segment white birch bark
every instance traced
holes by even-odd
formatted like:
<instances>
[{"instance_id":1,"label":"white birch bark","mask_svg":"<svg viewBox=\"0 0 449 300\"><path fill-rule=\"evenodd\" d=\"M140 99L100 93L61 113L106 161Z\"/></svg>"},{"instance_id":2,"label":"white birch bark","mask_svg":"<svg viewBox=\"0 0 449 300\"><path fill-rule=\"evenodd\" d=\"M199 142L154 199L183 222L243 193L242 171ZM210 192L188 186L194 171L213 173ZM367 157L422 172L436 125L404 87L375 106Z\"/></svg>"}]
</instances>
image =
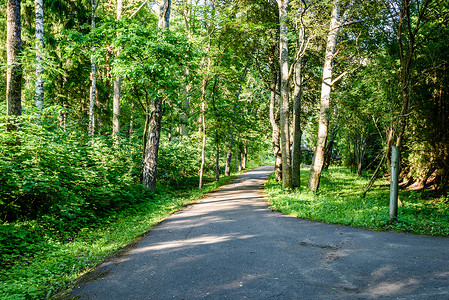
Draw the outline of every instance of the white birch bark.
<instances>
[{"instance_id":1,"label":"white birch bark","mask_svg":"<svg viewBox=\"0 0 449 300\"><path fill-rule=\"evenodd\" d=\"M334 0L333 5L326 48L324 65L323 69L322 86L321 91L318 135L317 142L308 180L308 186L311 190L316 191L318 190L321 174L324 163L325 147L328 134L329 118L330 98L332 83L332 63L337 43L338 33L341 25L339 21L339 13L338 9L339 5L339 0Z\"/></svg>"},{"instance_id":2,"label":"white birch bark","mask_svg":"<svg viewBox=\"0 0 449 300\"><path fill-rule=\"evenodd\" d=\"M114 80L114 84L113 107L113 117L112 122L114 143L118 143L117 137L120 130L120 109L121 87L121 79L118 75ZM122 0L117 0L117 6L116 8L117 20L121 19L123 3ZM117 55L119 54L117 51Z\"/></svg>"},{"instance_id":3,"label":"white birch bark","mask_svg":"<svg viewBox=\"0 0 449 300\"><path fill-rule=\"evenodd\" d=\"M281 80L280 89L281 96L280 113L280 132L281 140L282 162L282 185L284 189L292 188L292 177L291 160L289 135L289 83L288 85L289 77L288 52L288 12L289 0L278 0L280 27L280 45L279 43L280 59Z\"/></svg>"},{"instance_id":4,"label":"white birch bark","mask_svg":"<svg viewBox=\"0 0 449 300\"><path fill-rule=\"evenodd\" d=\"M206 75L203 76L205 76L202 81L202 85L201 92L202 92L201 99L201 104L202 126L202 139L201 158L201 162L199 178L199 188L200 190L203 186L203 178L205 163L205 158L206 136L206 122L205 118L206 102L205 96L207 84L207 80Z\"/></svg>"},{"instance_id":5,"label":"white birch bark","mask_svg":"<svg viewBox=\"0 0 449 300\"><path fill-rule=\"evenodd\" d=\"M43 109L44 91L44 82L42 78L43 68L42 57L44 46L44 22L43 0L35 0L35 29L36 49L36 53L37 67L36 71L35 94L35 106L40 109Z\"/></svg>"},{"instance_id":6,"label":"white birch bark","mask_svg":"<svg viewBox=\"0 0 449 300\"><path fill-rule=\"evenodd\" d=\"M211 32L208 35L208 43L206 51L208 57L207 60L206 72L203 76L201 90L201 127L202 141L201 158L201 162L199 178L199 189L203 188L203 178L205 163L205 159L206 137L206 118L205 120L206 114L206 90L209 78L209 74L211 66L210 50L211 48Z\"/></svg>"}]
</instances>

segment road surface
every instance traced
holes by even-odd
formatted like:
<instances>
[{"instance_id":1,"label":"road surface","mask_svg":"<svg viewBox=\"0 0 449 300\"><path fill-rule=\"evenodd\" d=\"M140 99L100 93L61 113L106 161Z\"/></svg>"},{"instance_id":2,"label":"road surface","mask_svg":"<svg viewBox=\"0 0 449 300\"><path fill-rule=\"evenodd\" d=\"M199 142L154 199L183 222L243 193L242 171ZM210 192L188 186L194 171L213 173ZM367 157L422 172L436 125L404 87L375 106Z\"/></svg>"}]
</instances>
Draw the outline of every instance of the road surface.
<instances>
[{"instance_id":1,"label":"road surface","mask_svg":"<svg viewBox=\"0 0 449 300\"><path fill-rule=\"evenodd\" d=\"M449 239L398 233L376 232L342 226L319 223L286 216L271 210L264 199L261 185L272 171L272 167L260 167L242 175L231 184L222 188L170 217L150 231L147 236L125 253L110 259L85 276L69 295L71 299L303 299L449 299Z\"/></svg>"}]
</instances>

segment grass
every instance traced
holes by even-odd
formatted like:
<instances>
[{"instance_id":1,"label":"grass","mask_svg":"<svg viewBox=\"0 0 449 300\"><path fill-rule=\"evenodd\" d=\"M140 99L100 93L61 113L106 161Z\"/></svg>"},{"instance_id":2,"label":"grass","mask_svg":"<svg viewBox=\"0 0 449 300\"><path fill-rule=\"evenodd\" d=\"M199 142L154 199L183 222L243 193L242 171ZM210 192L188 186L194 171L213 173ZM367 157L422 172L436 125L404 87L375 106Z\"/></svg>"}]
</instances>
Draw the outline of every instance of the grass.
<instances>
[{"instance_id":1,"label":"grass","mask_svg":"<svg viewBox=\"0 0 449 300\"><path fill-rule=\"evenodd\" d=\"M194 200L201 198L207 193L228 182L231 177L222 177L219 182L207 182L202 190L192 187L181 190L175 190L169 187L164 187L151 199L144 203L140 203L121 212L110 216L101 221L102 225L83 228L73 237L61 239L45 228L45 222L39 221L33 221L17 223L4 228L8 228L9 232L1 232L4 237L16 238L19 243L26 243L18 248L28 250L20 254L20 260L17 254L9 256L4 253L0 253L3 261L0 262L4 267L0 268L0 299L44 299L52 296L59 291L65 289L74 283L76 279L102 262L105 258L137 240L146 232L166 217Z\"/></svg>"},{"instance_id":2,"label":"grass","mask_svg":"<svg viewBox=\"0 0 449 300\"><path fill-rule=\"evenodd\" d=\"M363 199L360 195L369 178L355 175L343 167L333 167L323 172L320 185L319 193L315 194L306 188L309 170L301 170L301 188L288 192L283 190L272 174L265 186L272 208L286 214L306 219L335 224L345 225L381 231L387 230L439 236L449 236L449 205L444 197L437 199L428 198L425 194L409 191L400 190L399 197L402 204L399 208L397 221L389 222L389 182L379 180Z\"/></svg>"}]
</instances>

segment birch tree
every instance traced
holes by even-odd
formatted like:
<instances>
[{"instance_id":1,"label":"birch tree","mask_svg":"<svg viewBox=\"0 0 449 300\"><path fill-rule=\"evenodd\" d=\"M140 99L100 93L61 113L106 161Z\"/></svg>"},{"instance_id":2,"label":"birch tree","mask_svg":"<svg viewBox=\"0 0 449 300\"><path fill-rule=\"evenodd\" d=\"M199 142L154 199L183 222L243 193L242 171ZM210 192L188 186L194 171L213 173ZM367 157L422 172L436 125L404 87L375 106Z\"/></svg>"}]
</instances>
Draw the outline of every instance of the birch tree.
<instances>
[{"instance_id":1,"label":"birch tree","mask_svg":"<svg viewBox=\"0 0 449 300\"><path fill-rule=\"evenodd\" d=\"M201 89L201 110L200 114L201 118L201 130L200 132L202 136L201 161L200 171L199 178L199 189L203 188L203 178L205 165L206 137L206 91L209 80L210 72L212 63L211 56L211 43L212 35L214 31L214 25L212 20L206 27L207 37L207 45L206 52L207 58L203 58L203 64L205 68L202 80ZM215 8L213 2L211 6L213 17L215 13Z\"/></svg>"},{"instance_id":2,"label":"birch tree","mask_svg":"<svg viewBox=\"0 0 449 300\"><path fill-rule=\"evenodd\" d=\"M44 19L43 0L35 0L35 28L36 50L36 55L37 67L36 71L35 94L35 106L40 109L44 108L43 107L44 89L44 82L42 78L43 68L42 57L44 46L44 25L43 23Z\"/></svg>"},{"instance_id":3,"label":"birch tree","mask_svg":"<svg viewBox=\"0 0 449 300\"><path fill-rule=\"evenodd\" d=\"M8 116L20 116L22 111L21 97L22 69L20 59L20 55L22 50L21 27L21 23L20 0L8 0L7 3L7 56L7 80L6 91L7 113ZM17 129L15 122L11 123L8 123L7 130L12 131Z\"/></svg>"},{"instance_id":4,"label":"birch tree","mask_svg":"<svg viewBox=\"0 0 449 300\"><path fill-rule=\"evenodd\" d=\"M308 186L312 191L317 191L318 189L325 158L326 141L328 136L329 116L331 90L333 83L332 77L333 65L332 65L335 54L337 43L338 34L340 30L345 24L352 6L352 1L341 17L340 12L341 0L334 0L332 4L332 10L331 17L327 39L322 79L318 132L318 136L308 181Z\"/></svg>"},{"instance_id":5,"label":"birch tree","mask_svg":"<svg viewBox=\"0 0 449 300\"><path fill-rule=\"evenodd\" d=\"M94 116L95 110L96 94L97 74L95 58L96 46L92 41L91 50L91 80L89 108L89 120L88 133L89 137L93 137L94 133L95 121L95 114ZM94 31L96 24L95 25L96 19L96 13L100 0L91 0L91 31Z\"/></svg>"},{"instance_id":6,"label":"birch tree","mask_svg":"<svg viewBox=\"0 0 449 300\"><path fill-rule=\"evenodd\" d=\"M291 188L292 186L292 176L290 147L289 116L289 85L288 40L288 14L289 0L277 0L279 11L280 33L280 41L279 45L280 59L280 70L281 74L280 89L281 98L280 105L280 134L281 140L282 162L282 185L284 189Z\"/></svg>"},{"instance_id":7,"label":"birch tree","mask_svg":"<svg viewBox=\"0 0 449 300\"><path fill-rule=\"evenodd\" d=\"M203 177L205 164L206 132L206 90L208 82L208 73L210 69L211 61L210 57L208 57L207 60L208 61L207 66L206 74L203 75L203 77L201 87L201 125L202 129L201 133L202 137L201 160L200 172L199 177L199 188L200 190L203 186ZM210 47L210 39L209 41L209 49Z\"/></svg>"}]
</instances>

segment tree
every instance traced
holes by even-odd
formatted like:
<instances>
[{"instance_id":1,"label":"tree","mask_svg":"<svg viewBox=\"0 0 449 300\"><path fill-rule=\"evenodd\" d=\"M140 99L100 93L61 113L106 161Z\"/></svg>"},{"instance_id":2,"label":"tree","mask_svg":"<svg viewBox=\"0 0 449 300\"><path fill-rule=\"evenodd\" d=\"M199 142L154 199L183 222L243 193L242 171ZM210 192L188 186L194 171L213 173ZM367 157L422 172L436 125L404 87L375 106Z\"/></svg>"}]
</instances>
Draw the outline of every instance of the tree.
<instances>
[{"instance_id":1,"label":"tree","mask_svg":"<svg viewBox=\"0 0 449 300\"><path fill-rule=\"evenodd\" d=\"M37 67L36 71L35 94L35 106L41 109L43 108L44 86L44 82L42 78L43 69L42 56L43 51L44 47L44 17L43 0L35 0L35 22L36 26L35 30L36 44L36 53Z\"/></svg>"},{"instance_id":2,"label":"tree","mask_svg":"<svg viewBox=\"0 0 449 300\"><path fill-rule=\"evenodd\" d=\"M387 159L389 163L389 155L393 143L401 148L403 141L403 137L406 129L408 116L410 112L412 89L413 89L412 74L414 62L414 53L426 37L421 35L421 31L436 17L435 12L439 9L437 0L426 0L422 1L414 0L409 0L393 1L388 1L388 7L396 32L399 50L400 68L401 97L402 101L401 109L397 117L396 123L390 135L387 146Z\"/></svg>"},{"instance_id":3,"label":"tree","mask_svg":"<svg viewBox=\"0 0 449 300\"><path fill-rule=\"evenodd\" d=\"M280 107L280 134L281 140L282 162L282 185L284 189L292 188L292 182L291 175L292 177L291 163L290 144L289 121L289 67L288 60L289 62L288 51L288 12L289 0L277 0L279 9L279 19L280 33L279 37L280 67L281 76L280 85L280 92L281 96Z\"/></svg>"},{"instance_id":4,"label":"tree","mask_svg":"<svg viewBox=\"0 0 449 300\"><path fill-rule=\"evenodd\" d=\"M119 134L120 128L120 109L121 87L121 79L118 75L114 81L113 107L112 130L115 141L117 144L117 135ZM122 14L123 0L117 0L116 14L117 20L120 20Z\"/></svg>"},{"instance_id":5,"label":"tree","mask_svg":"<svg viewBox=\"0 0 449 300\"><path fill-rule=\"evenodd\" d=\"M341 1L339 0L334 0L332 4L332 10L326 47L322 78L319 119L318 132L317 141L308 181L308 187L313 191L318 191L320 179L325 159L326 140L328 135L329 117L330 102L331 88L335 81L332 80L333 65L332 64L335 54L337 43L338 34L340 30L345 24L353 4L353 2L350 3L343 15L340 15Z\"/></svg>"},{"instance_id":6,"label":"tree","mask_svg":"<svg viewBox=\"0 0 449 300\"><path fill-rule=\"evenodd\" d=\"M203 177L205 165L206 137L206 91L209 79L209 74L211 67L210 49L211 47L211 36L214 31L210 29L212 25L207 26L208 36L208 43L206 53L208 57L203 59L203 64L205 69L201 85L201 134L202 138L201 157L201 163L199 175L199 189L203 188Z\"/></svg>"},{"instance_id":7,"label":"tree","mask_svg":"<svg viewBox=\"0 0 449 300\"><path fill-rule=\"evenodd\" d=\"M8 116L15 117L20 116L22 112L21 96L22 78L22 68L20 60L20 56L22 49L21 29L20 0L7 0L7 61L8 65L7 70L7 84L6 91L7 113ZM11 131L17 129L17 126L13 120L8 125L7 129Z\"/></svg>"},{"instance_id":8,"label":"tree","mask_svg":"<svg viewBox=\"0 0 449 300\"><path fill-rule=\"evenodd\" d=\"M94 134L95 122L95 107L97 88L97 69L95 59L96 46L92 41L91 52L91 80L89 110L89 120L88 135L92 138ZM100 0L91 0L91 31L94 31L95 27L97 10Z\"/></svg>"},{"instance_id":9,"label":"tree","mask_svg":"<svg viewBox=\"0 0 449 300\"><path fill-rule=\"evenodd\" d=\"M157 96L152 98L150 108L151 114L149 119L146 144L144 149L143 172L143 185L151 190L155 190L156 188L157 169L159 145L160 141L161 128L163 96L163 90L159 90ZM161 0L158 4L158 26L161 31L159 38L162 43L165 35L164 33L169 29L169 24L171 0Z\"/></svg>"},{"instance_id":10,"label":"tree","mask_svg":"<svg viewBox=\"0 0 449 300\"><path fill-rule=\"evenodd\" d=\"M301 103L303 91L303 72L302 68L303 62L303 57L308 47L309 42L313 35L306 37L306 30L305 17L308 7L306 2L301 2L299 5L297 19L295 23L296 35L295 56L293 64L293 84L294 88L292 98L293 96L293 109L292 132L293 139L292 148L292 187L300 187L301 149L301 138L302 134L301 125Z\"/></svg>"},{"instance_id":11,"label":"tree","mask_svg":"<svg viewBox=\"0 0 449 300\"><path fill-rule=\"evenodd\" d=\"M280 147L280 132L278 122L279 124L279 104L277 94L277 89L279 74L275 58L275 47L273 47L271 52L269 56L269 61L271 73L270 94L270 111L269 115L270 121L272 128L272 146L273 152L275 159L275 176L277 181L282 181L282 155Z\"/></svg>"}]
</instances>

